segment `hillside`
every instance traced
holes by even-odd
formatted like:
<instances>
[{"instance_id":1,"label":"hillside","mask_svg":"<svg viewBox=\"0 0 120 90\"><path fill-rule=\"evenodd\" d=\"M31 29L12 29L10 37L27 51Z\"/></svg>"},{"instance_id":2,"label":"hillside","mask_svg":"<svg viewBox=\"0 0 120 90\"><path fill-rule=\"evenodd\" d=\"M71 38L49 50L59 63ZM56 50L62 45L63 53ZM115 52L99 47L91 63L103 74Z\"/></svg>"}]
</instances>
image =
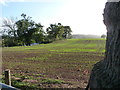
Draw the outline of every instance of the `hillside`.
<instances>
[{"instance_id":1,"label":"hillside","mask_svg":"<svg viewBox=\"0 0 120 90\"><path fill-rule=\"evenodd\" d=\"M71 39L67 40L57 41L56 42L48 44L43 44L30 46L8 47L4 47L3 50L3 70L8 69L10 69L12 74L12 85L19 88L23 89L27 88L30 89L47 88L85 88L87 84L89 76L91 69L95 63L103 59L104 55L105 47L105 39ZM16 80L19 79L19 81Z\"/></svg>"},{"instance_id":2,"label":"hillside","mask_svg":"<svg viewBox=\"0 0 120 90\"><path fill-rule=\"evenodd\" d=\"M74 39L87 38L101 38L101 36L97 35L90 35L78 34L73 34L72 37Z\"/></svg>"}]
</instances>

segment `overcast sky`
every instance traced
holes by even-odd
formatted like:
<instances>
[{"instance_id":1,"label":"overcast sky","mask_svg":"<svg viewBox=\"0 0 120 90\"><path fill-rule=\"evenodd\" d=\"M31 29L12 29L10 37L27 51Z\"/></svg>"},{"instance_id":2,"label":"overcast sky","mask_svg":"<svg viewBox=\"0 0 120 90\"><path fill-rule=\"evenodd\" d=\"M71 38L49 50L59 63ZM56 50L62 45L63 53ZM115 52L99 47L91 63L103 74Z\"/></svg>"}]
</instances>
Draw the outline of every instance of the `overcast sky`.
<instances>
[{"instance_id":1,"label":"overcast sky","mask_svg":"<svg viewBox=\"0 0 120 90\"><path fill-rule=\"evenodd\" d=\"M35 22L39 22L46 27L44 29L49 26L49 24L59 23L59 22L63 24L63 25L67 25L70 26L73 32L73 34L92 34L97 35L106 34L106 28L104 24L103 23L103 15L102 17L104 6L105 8L105 2L108 0L0 0L0 10L2 7L2 11L0 17L1 18L6 17L8 18L13 17L17 17L18 19L22 18L19 16L23 13L27 14L27 15L32 17L32 18Z\"/></svg>"}]
</instances>

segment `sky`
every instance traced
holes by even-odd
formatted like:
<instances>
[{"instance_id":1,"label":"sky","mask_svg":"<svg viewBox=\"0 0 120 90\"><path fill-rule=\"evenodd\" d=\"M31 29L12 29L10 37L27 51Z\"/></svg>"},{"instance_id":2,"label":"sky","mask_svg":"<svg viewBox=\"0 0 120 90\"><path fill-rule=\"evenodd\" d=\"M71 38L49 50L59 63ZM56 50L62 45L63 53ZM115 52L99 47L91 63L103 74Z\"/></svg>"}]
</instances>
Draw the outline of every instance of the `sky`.
<instances>
[{"instance_id":1,"label":"sky","mask_svg":"<svg viewBox=\"0 0 120 90\"><path fill-rule=\"evenodd\" d=\"M51 24L60 23L65 26L65 25L70 26L73 32L71 33L74 34L86 34L99 35L106 34L106 28L104 24L103 23L103 11L105 6L105 2L106 4L107 0L0 0L0 10L1 14L0 15L0 19L3 18L8 18L10 19L11 17L18 18L18 20L21 19L21 14L24 13L27 15L32 17L32 21L33 20L38 23L41 23L43 26L44 24L44 30Z\"/></svg>"}]
</instances>

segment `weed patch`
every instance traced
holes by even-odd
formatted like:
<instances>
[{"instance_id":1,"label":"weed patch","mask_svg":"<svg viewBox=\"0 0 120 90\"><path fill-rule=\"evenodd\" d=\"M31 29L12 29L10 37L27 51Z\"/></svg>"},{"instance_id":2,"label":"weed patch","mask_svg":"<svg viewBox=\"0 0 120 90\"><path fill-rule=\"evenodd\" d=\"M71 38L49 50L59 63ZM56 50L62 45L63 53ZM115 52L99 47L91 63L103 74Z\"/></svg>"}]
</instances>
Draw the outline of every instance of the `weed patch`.
<instances>
[{"instance_id":1,"label":"weed patch","mask_svg":"<svg viewBox=\"0 0 120 90\"><path fill-rule=\"evenodd\" d=\"M46 78L48 79L42 79L41 83L46 84L61 84L65 82L62 80L54 79L50 79Z\"/></svg>"}]
</instances>

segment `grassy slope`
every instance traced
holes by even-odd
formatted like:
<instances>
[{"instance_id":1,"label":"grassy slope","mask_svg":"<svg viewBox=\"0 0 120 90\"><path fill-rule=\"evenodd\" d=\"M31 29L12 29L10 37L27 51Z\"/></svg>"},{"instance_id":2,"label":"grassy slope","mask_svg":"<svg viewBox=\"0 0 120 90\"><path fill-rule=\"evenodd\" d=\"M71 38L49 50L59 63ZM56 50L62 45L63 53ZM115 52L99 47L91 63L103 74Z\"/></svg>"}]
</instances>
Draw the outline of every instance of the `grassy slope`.
<instances>
[{"instance_id":1,"label":"grassy slope","mask_svg":"<svg viewBox=\"0 0 120 90\"><path fill-rule=\"evenodd\" d=\"M68 83L69 82L71 84L67 84L67 87L81 87L81 88L85 87L86 84L88 79L89 74L93 64L104 58L104 53L105 39L70 39L68 40L56 41L56 42L49 44L45 44L30 46L15 47L3 48L3 70L8 68L11 69L12 75L13 76L21 78L23 77L27 77L22 81L23 83L26 79L30 83L32 82L28 80L32 80L35 85L39 86L40 83L43 85L39 87L49 87L47 84L42 84L42 80L47 78L51 80L52 79L57 79L65 81L64 83ZM55 85L49 86L52 87L64 87L66 86L62 84L60 85Z\"/></svg>"}]
</instances>

